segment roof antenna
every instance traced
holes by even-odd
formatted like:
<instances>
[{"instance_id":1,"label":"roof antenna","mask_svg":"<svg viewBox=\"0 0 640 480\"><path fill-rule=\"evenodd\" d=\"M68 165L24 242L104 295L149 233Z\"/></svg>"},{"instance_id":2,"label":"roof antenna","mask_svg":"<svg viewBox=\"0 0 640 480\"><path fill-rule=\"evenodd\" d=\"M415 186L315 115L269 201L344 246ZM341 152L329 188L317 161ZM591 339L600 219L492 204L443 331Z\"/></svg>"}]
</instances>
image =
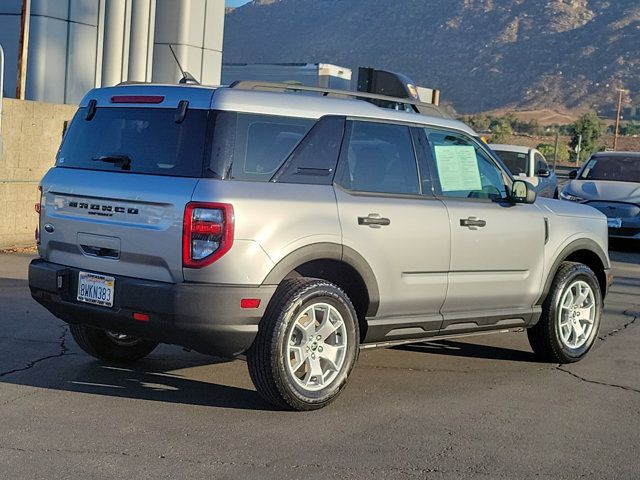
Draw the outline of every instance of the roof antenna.
<instances>
[{"instance_id":1,"label":"roof antenna","mask_svg":"<svg viewBox=\"0 0 640 480\"><path fill-rule=\"evenodd\" d=\"M179 81L180 84L199 84L199 82L188 72L183 69L171 44L168 44L169 48L181 72L182 77Z\"/></svg>"}]
</instances>

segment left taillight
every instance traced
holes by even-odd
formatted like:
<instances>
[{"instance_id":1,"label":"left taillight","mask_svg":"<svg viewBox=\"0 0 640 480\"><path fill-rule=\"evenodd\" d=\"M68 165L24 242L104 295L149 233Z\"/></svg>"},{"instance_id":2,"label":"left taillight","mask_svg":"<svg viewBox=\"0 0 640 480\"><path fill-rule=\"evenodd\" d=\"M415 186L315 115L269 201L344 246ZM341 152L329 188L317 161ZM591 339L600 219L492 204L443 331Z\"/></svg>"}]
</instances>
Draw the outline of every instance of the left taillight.
<instances>
[{"instance_id":1,"label":"left taillight","mask_svg":"<svg viewBox=\"0 0 640 480\"><path fill-rule=\"evenodd\" d=\"M35 204L35 210L38 216L38 224L35 231L35 236L36 244L40 246L41 238L40 230L41 222L42 199L42 187L38 185L39 197L39 202Z\"/></svg>"},{"instance_id":2,"label":"left taillight","mask_svg":"<svg viewBox=\"0 0 640 480\"><path fill-rule=\"evenodd\" d=\"M232 204L191 202L186 205L183 226L183 266L189 268L200 268L211 264L227 253L233 244L234 232L234 214Z\"/></svg>"}]
</instances>

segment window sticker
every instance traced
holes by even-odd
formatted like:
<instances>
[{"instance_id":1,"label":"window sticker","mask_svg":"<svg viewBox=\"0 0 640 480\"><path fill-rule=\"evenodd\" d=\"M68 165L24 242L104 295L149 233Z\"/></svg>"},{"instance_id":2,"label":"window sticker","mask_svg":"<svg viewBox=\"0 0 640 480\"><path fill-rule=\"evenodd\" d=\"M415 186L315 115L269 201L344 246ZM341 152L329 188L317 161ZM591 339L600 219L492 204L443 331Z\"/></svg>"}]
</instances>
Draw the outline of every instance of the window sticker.
<instances>
[{"instance_id":1,"label":"window sticker","mask_svg":"<svg viewBox=\"0 0 640 480\"><path fill-rule=\"evenodd\" d=\"M435 146L435 155L442 192L457 191L474 191L482 189L480 174L476 156L475 148L472 146Z\"/></svg>"}]
</instances>

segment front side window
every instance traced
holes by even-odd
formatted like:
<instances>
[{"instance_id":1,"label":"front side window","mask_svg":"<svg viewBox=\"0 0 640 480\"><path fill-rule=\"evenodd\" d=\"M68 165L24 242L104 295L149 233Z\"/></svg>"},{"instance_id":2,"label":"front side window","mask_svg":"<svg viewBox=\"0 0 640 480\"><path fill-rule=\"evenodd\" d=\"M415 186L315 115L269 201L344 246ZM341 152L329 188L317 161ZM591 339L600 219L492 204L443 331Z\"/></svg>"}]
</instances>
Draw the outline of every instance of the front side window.
<instances>
[{"instance_id":1,"label":"front side window","mask_svg":"<svg viewBox=\"0 0 640 480\"><path fill-rule=\"evenodd\" d=\"M365 192L395 194L419 194L420 189L415 155L409 127L405 126L371 122L353 121L350 125L347 142L341 156L339 172L335 180L343 187L351 190Z\"/></svg>"},{"instance_id":2,"label":"front side window","mask_svg":"<svg viewBox=\"0 0 640 480\"><path fill-rule=\"evenodd\" d=\"M486 152L479 145L469 138L459 133L427 129L426 132L435 166L436 178L439 184L441 195L449 197L487 199L493 200L507 198L507 193L502 171Z\"/></svg>"},{"instance_id":3,"label":"front side window","mask_svg":"<svg viewBox=\"0 0 640 480\"><path fill-rule=\"evenodd\" d=\"M535 153L534 157L535 163L535 171L537 175L541 170L549 170L548 164L547 163L543 156L539 153Z\"/></svg>"}]
</instances>

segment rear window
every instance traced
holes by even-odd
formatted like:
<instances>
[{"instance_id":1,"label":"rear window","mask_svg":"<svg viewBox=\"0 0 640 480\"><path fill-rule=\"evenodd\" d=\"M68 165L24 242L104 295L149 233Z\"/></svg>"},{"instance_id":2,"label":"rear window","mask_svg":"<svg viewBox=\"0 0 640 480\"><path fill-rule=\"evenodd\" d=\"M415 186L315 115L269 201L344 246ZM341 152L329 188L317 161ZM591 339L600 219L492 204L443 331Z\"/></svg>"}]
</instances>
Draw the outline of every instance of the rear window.
<instances>
[{"instance_id":1,"label":"rear window","mask_svg":"<svg viewBox=\"0 0 640 480\"><path fill-rule=\"evenodd\" d=\"M512 175L516 176L521 174L528 175L528 159L529 157L527 153L524 153L508 151L494 150L509 170Z\"/></svg>"},{"instance_id":2,"label":"rear window","mask_svg":"<svg viewBox=\"0 0 640 480\"><path fill-rule=\"evenodd\" d=\"M56 166L106 171L123 172L188 177L203 177L203 166L207 133L207 120L209 112L205 110L190 109L182 122L176 123L176 109L121 107L97 108L94 118L86 120L87 108L80 108L74 118L66 134L56 159Z\"/></svg>"}]
</instances>

